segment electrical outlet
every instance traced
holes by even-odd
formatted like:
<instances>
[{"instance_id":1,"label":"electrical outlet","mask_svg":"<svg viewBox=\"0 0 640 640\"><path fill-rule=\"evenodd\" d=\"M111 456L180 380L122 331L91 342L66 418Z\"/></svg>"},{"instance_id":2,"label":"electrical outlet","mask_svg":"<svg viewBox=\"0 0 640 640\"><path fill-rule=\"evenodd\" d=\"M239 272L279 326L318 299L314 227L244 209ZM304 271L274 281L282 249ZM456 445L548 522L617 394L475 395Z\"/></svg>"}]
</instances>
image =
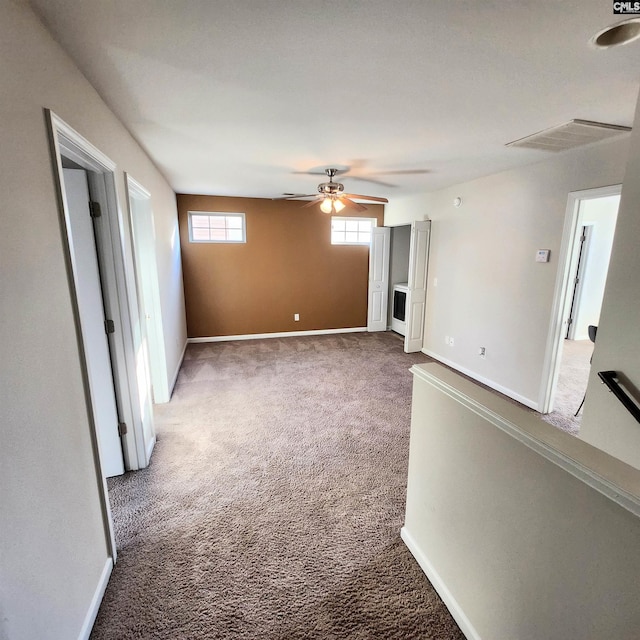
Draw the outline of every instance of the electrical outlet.
<instances>
[{"instance_id":1,"label":"electrical outlet","mask_svg":"<svg viewBox=\"0 0 640 640\"><path fill-rule=\"evenodd\" d=\"M299 313L295 313L294 316L294 321L298 321L300 320L300 316Z\"/></svg>"},{"instance_id":2,"label":"electrical outlet","mask_svg":"<svg viewBox=\"0 0 640 640\"><path fill-rule=\"evenodd\" d=\"M478 354L482 359L486 358L486 348L484 347L479 347Z\"/></svg>"},{"instance_id":3,"label":"electrical outlet","mask_svg":"<svg viewBox=\"0 0 640 640\"><path fill-rule=\"evenodd\" d=\"M449 336L445 336L445 344L448 345L450 344L450 340Z\"/></svg>"}]
</instances>

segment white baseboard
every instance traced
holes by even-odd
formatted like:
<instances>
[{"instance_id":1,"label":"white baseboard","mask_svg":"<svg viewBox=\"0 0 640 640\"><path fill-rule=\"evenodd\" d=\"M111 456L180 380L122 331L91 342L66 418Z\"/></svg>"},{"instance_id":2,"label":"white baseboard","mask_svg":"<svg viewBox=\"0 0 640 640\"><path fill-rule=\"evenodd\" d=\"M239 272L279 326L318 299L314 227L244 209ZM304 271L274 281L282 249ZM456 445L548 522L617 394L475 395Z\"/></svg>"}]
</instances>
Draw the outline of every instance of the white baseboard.
<instances>
[{"instance_id":1,"label":"white baseboard","mask_svg":"<svg viewBox=\"0 0 640 640\"><path fill-rule=\"evenodd\" d=\"M449 611L463 633L468 640L481 640L481 637L472 624L432 564L405 527L401 528L401 537L421 568Z\"/></svg>"},{"instance_id":2,"label":"white baseboard","mask_svg":"<svg viewBox=\"0 0 640 640\"><path fill-rule=\"evenodd\" d=\"M357 327L355 328L346 328L302 331L280 332L260 334L251 334L188 338L188 343L223 342L223 341L260 339L289 337L319 335L347 333L363 332L367 332L367 327Z\"/></svg>"},{"instance_id":3,"label":"white baseboard","mask_svg":"<svg viewBox=\"0 0 640 640\"><path fill-rule=\"evenodd\" d=\"M176 368L169 386L169 400L172 394L180 371L185 355L188 344L190 340L188 338L183 347L183 349Z\"/></svg>"},{"instance_id":4,"label":"white baseboard","mask_svg":"<svg viewBox=\"0 0 640 640\"><path fill-rule=\"evenodd\" d=\"M456 363L445 358L439 354L424 348L420 351L430 357L442 363L499 392L536 411L539 411L539 403L529 398L523 396L514 391L499 384L494 381L479 375L475 372L465 368Z\"/></svg>"},{"instance_id":5,"label":"white baseboard","mask_svg":"<svg viewBox=\"0 0 640 640\"><path fill-rule=\"evenodd\" d=\"M92 629L108 583L113 567L113 559L109 557L106 562L103 569L97 585L83 624L77 640L88 640Z\"/></svg>"}]
</instances>

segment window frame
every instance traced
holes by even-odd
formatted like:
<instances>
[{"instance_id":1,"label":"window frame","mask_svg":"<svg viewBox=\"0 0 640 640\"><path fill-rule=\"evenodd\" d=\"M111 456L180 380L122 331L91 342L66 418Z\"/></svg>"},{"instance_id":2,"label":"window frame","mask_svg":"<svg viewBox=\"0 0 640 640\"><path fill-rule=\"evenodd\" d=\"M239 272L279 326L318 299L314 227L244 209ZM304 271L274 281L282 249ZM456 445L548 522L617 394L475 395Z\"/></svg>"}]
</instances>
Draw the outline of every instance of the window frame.
<instances>
[{"instance_id":1,"label":"window frame","mask_svg":"<svg viewBox=\"0 0 640 640\"><path fill-rule=\"evenodd\" d=\"M241 212L202 211L188 211L188 228L189 242L197 244L243 244L247 242L246 225L246 218L245 213ZM222 239L194 239L193 234L192 216L202 216L225 218L225 224L224 228L226 237L229 228L226 224L226 218L239 218L241 221L240 229L242 233L242 240ZM207 228L211 230L211 225Z\"/></svg>"},{"instance_id":2,"label":"window frame","mask_svg":"<svg viewBox=\"0 0 640 640\"><path fill-rule=\"evenodd\" d=\"M377 218L360 216L332 216L331 220L330 241L332 245L339 246L369 246L373 229L377 227ZM346 241L346 228L344 232L345 236L345 241L338 241L334 240L334 231L333 224L335 220L354 221L362 222L365 221L370 223L370 230L367 232L370 236L369 241L365 242L361 241ZM361 232L359 228L356 233L360 234Z\"/></svg>"}]
</instances>

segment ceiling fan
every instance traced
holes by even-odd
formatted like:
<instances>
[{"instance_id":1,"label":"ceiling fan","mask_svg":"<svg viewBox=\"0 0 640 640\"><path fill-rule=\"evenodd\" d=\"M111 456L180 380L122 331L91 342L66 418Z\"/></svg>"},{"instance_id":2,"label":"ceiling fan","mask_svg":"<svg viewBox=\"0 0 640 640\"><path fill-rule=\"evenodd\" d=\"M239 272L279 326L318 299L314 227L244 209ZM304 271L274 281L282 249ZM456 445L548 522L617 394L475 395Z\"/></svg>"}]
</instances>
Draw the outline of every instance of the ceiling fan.
<instances>
[{"instance_id":1,"label":"ceiling fan","mask_svg":"<svg viewBox=\"0 0 640 640\"><path fill-rule=\"evenodd\" d=\"M353 180L372 183L378 185L390 188L396 188L398 185L388 182L386 176L398 176L421 175L430 173L429 169L410 169L388 170L380 170L372 171L367 169L368 161L363 159L354 159L347 165L338 165L335 175ZM294 171L295 174L317 175L321 175L325 173L326 169L322 167L315 167L306 171Z\"/></svg>"},{"instance_id":2,"label":"ceiling fan","mask_svg":"<svg viewBox=\"0 0 640 640\"><path fill-rule=\"evenodd\" d=\"M320 203L320 207L323 212L328 214L333 213L338 213L346 207L360 211L366 210L366 207L354 201L354 199L385 203L389 201L385 198L348 193L344 193L344 185L332 180L340 170L333 168L326 168L325 172L329 178L329 182L323 182L318 185L317 194L286 194L282 197L273 200L294 200L300 198L305 198L314 197L313 201L307 203L302 207L310 207Z\"/></svg>"}]
</instances>

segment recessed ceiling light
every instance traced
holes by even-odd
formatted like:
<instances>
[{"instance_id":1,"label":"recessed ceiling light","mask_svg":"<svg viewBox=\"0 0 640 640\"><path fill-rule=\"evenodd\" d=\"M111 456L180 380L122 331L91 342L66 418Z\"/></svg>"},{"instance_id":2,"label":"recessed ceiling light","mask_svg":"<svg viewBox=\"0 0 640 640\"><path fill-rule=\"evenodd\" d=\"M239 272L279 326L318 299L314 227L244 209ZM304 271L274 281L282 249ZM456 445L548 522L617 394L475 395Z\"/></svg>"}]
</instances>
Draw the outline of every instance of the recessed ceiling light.
<instances>
[{"instance_id":1,"label":"recessed ceiling light","mask_svg":"<svg viewBox=\"0 0 640 640\"><path fill-rule=\"evenodd\" d=\"M590 43L597 48L607 48L627 44L640 38L640 18L631 18L606 28L597 33L591 38Z\"/></svg>"}]
</instances>

